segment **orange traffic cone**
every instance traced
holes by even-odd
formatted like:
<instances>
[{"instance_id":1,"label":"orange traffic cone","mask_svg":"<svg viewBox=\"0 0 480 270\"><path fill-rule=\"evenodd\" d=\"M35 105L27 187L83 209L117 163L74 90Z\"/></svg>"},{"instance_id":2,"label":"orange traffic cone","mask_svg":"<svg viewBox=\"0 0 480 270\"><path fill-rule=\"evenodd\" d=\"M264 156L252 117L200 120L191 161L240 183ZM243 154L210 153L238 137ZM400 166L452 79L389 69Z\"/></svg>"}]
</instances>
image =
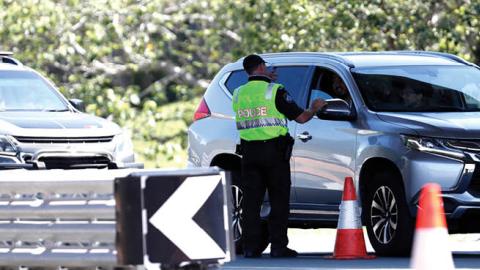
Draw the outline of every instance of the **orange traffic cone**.
<instances>
[{"instance_id":1,"label":"orange traffic cone","mask_svg":"<svg viewBox=\"0 0 480 270\"><path fill-rule=\"evenodd\" d=\"M342 201L340 208L340 213L337 228L336 240L335 244L334 253L330 258L337 259L371 259L376 257L367 254L363 231L361 221L361 210L358 205L356 193L352 177L346 177L345 180Z\"/></svg>"},{"instance_id":2,"label":"orange traffic cone","mask_svg":"<svg viewBox=\"0 0 480 270\"><path fill-rule=\"evenodd\" d=\"M418 270L435 269L455 269L451 252L448 248L448 232L444 212L442 199L440 196L440 187L438 184L430 183L424 186L421 192L418 211L417 215L416 228L412 253L411 267Z\"/></svg>"}]
</instances>

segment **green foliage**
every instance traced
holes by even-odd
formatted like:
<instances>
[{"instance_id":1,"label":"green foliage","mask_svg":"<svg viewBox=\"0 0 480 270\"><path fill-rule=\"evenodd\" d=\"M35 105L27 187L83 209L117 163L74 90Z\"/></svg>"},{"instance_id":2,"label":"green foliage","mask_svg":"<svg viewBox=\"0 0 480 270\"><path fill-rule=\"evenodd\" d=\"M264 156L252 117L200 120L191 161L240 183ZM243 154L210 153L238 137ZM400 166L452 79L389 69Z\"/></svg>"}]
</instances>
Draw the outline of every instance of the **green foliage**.
<instances>
[{"instance_id":1,"label":"green foliage","mask_svg":"<svg viewBox=\"0 0 480 270\"><path fill-rule=\"evenodd\" d=\"M241 1L237 0L221 6L222 26L234 32L239 41L229 49L238 58L247 52L282 51L355 51L364 50L368 51L383 50L433 50L454 53L474 62L480 62L480 38L478 34L480 5L479 1L431 1L408 0L346 1L331 0L327 1Z\"/></svg>"},{"instance_id":2,"label":"green foliage","mask_svg":"<svg viewBox=\"0 0 480 270\"><path fill-rule=\"evenodd\" d=\"M139 157L150 167L181 166L186 163L186 131L200 96L217 71L225 64L252 52L307 51L407 50L432 50L454 53L478 64L480 60L480 36L476 33L480 27L480 2L464 0L376 0L368 1L352 0L344 1L334 0L316 1L298 0L230 1L216 0L178 1L156 0L99 0L91 1L69 0L0 0L0 49L13 51L18 59L49 77L68 98L82 98L87 103L89 112L110 119L131 130Z\"/></svg>"},{"instance_id":3,"label":"green foliage","mask_svg":"<svg viewBox=\"0 0 480 270\"><path fill-rule=\"evenodd\" d=\"M125 122L127 126L133 123L132 129L141 132L134 135L134 142L136 153L140 155L140 160L145 163L146 167L181 167L185 165L187 157L185 149L187 148L187 129L193 118L193 113L200 99L197 98L191 101L184 101L176 102L159 107L152 101L146 102L143 109L136 117Z\"/></svg>"}]
</instances>

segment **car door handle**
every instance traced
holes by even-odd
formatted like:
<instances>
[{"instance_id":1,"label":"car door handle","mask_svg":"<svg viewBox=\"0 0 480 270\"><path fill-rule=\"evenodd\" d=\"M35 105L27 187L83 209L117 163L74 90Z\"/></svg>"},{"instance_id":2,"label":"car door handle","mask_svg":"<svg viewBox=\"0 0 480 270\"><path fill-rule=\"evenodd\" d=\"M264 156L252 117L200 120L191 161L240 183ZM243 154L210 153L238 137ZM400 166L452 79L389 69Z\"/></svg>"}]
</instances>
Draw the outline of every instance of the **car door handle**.
<instances>
[{"instance_id":1,"label":"car door handle","mask_svg":"<svg viewBox=\"0 0 480 270\"><path fill-rule=\"evenodd\" d=\"M305 131L302 133L297 135L298 140L299 139L303 142L307 142L307 141L312 139L312 136L306 131Z\"/></svg>"}]
</instances>

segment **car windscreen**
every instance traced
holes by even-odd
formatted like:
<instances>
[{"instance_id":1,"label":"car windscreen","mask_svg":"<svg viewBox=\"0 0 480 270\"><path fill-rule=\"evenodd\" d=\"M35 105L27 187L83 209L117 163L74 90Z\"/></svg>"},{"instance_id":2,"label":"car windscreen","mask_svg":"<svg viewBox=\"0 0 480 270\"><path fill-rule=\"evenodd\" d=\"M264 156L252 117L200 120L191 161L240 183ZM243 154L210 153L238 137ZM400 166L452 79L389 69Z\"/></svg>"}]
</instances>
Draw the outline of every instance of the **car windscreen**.
<instances>
[{"instance_id":1,"label":"car windscreen","mask_svg":"<svg viewBox=\"0 0 480 270\"><path fill-rule=\"evenodd\" d=\"M0 71L0 111L67 111L68 107L53 88L42 78L33 72L29 71Z\"/></svg>"},{"instance_id":2,"label":"car windscreen","mask_svg":"<svg viewBox=\"0 0 480 270\"><path fill-rule=\"evenodd\" d=\"M480 111L480 70L471 66L462 66L409 66L356 68L352 69L352 73L367 106L374 111L424 112L450 112L473 111Z\"/></svg>"}]
</instances>

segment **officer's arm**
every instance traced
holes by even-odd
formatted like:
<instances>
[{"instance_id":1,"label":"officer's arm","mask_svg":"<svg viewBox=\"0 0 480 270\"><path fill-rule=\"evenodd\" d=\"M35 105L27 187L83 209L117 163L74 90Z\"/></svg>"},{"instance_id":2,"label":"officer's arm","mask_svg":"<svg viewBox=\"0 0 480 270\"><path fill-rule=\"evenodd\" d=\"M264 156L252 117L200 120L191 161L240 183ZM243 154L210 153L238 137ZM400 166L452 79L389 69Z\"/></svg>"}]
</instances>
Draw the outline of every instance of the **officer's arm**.
<instances>
[{"instance_id":1,"label":"officer's arm","mask_svg":"<svg viewBox=\"0 0 480 270\"><path fill-rule=\"evenodd\" d=\"M315 114L314 112L309 109L305 110L304 111L304 112L298 116L295 120L296 122L300 123L304 123L309 121Z\"/></svg>"},{"instance_id":2,"label":"officer's arm","mask_svg":"<svg viewBox=\"0 0 480 270\"><path fill-rule=\"evenodd\" d=\"M283 87L279 89L278 88L275 102L278 110L283 114L290 120L294 120L299 123L304 123L311 119L315 113L321 109L326 103L322 99L318 99L313 101L310 109L304 110L295 103L293 99L289 95L287 91Z\"/></svg>"},{"instance_id":3,"label":"officer's arm","mask_svg":"<svg viewBox=\"0 0 480 270\"><path fill-rule=\"evenodd\" d=\"M314 100L312 103L311 108L308 109L303 111L295 120L295 121L299 123L303 123L307 122L319 111L326 105L326 102L322 99L319 98L319 99Z\"/></svg>"}]
</instances>

